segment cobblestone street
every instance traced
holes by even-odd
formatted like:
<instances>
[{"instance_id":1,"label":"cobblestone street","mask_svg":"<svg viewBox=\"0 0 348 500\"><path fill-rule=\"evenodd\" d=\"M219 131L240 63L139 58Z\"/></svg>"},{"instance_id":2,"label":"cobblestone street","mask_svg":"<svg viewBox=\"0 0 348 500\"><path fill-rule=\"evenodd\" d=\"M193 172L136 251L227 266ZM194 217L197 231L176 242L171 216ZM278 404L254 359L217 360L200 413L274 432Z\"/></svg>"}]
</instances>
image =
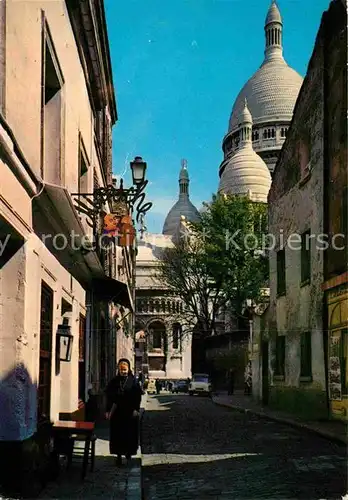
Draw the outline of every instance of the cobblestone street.
<instances>
[{"instance_id":1,"label":"cobblestone street","mask_svg":"<svg viewBox=\"0 0 348 500\"><path fill-rule=\"evenodd\" d=\"M346 451L344 445L340 446L313 434L248 414L241 413L217 406L208 398L199 397L162 395L154 397L149 397L143 423L142 441L143 461L143 491L145 500L198 499L302 499L340 499L346 492Z\"/></svg>"}]
</instances>

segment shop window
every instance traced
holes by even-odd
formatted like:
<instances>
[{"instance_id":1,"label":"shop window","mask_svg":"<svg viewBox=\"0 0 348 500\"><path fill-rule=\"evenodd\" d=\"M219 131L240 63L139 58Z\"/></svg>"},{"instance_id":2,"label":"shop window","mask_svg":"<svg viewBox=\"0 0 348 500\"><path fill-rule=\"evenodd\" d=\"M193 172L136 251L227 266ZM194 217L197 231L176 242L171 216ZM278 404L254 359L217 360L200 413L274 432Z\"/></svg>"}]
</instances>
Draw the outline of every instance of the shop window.
<instances>
[{"instance_id":1,"label":"shop window","mask_svg":"<svg viewBox=\"0 0 348 500\"><path fill-rule=\"evenodd\" d=\"M286 279L285 258L285 249L282 249L277 252L277 294L280 295L284 295L286 292Z\"/></svg>"},{"instance_id":2,"label":"shop window","mask_svg":"<svg viewBox=\"0 0 348 500\"><path fill-rule=\"evenodd\" d=\"M52 348L53 322L53 299L54 295L53 290L42 281L41 290L41 304L40 327L40 347L39 370L38 397L38 420L45 419L50 417L51 385Z\"/></svg>"},{"instance_id":3,"label":"shop window","mask_svg":"<svg viewBox=\"0 0 348 500\"><path fill-rule=\"evenodd\" d=\"M301 283L306 283L307 285L310 281L311 275L311 258L310 229L301 235Z\"/></svg>"},{"instance_id":4,"label":"shop window","mask_svg":"<svg viewBox=\"0 0 348 500\"><path fill-rule=\"evenodd\" d=\"M312 348L311 335L311 331L308 331L301 334L301 346L300 350L301 368L300 376L304 378L312 378Z\"/></svg>"},{"instance_id":5,"label":"shop window","mask_svg":"<svg viewBox=\"0 0 348 500\"><path fill-rule=\"evenodd\" d=\"M275 366L274 375L280 377L284 377L285 375L285 336L277 336L276 341L276 347Z\"/></svg>"}]
</instances>

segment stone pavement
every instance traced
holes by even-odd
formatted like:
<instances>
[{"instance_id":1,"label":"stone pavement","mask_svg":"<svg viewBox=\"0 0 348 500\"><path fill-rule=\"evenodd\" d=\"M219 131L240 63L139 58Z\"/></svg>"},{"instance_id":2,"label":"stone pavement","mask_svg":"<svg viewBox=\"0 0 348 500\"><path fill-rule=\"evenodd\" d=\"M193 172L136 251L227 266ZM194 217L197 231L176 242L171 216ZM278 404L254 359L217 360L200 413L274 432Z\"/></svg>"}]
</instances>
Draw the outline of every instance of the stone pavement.
<instances>
[{"instance_id":1,"label":"stone pavement","mask_svg":"<svg viewBox=\"0 0 348 500\"><path fill-rule=\"evenodd\" d=\"M137 456L132 458L132 464L128 468L125 464L120 468L116 466L115 457L109 455L108 426L107 424L97 428L96 432L98 437L96 444L96 448L95 469L93 473L88 470L85 480L81 481L81 471L82 463L73 462L70 472L63 469L57 481L50 482L38 498L46 500L73 499L95 500L93 499L141 500L141 447L139 447ZM143 396L141 413L143 413L146 403L146 396Z\"/></svg>"},{"instance_id":2,"label":"stone pavement","mask_svg":"<svg viewBox=\"0 0 348 500\"><path fill-rule=\"evenodd\" d=\"M241 391L237 391L232 395L227 395L227 392L222 392L213 395L212 401L218 405L228 407L239 411L252 413L262 417L268 418L272 420L308 430L331 440L348 444L348 440L347 425L339 421L310 421L304 420L289 413L273 410L258 404L251 396L247 396Z\"/></svg>"},{"instance_id":3,"label":"stone pavement","mask_svg":"<svg viewBox=\"0 0 348 500\"><path fill-rule=\"evenodd\" d=\"M330 441L310 432L258 416L250 412L239 412L214 404L209 397L191 397L187 395L160 395L149 398L142 428L142 472L144 500L260 500L293 500L340 500L347 492L346 446Z\"/></svg>"}]
</instances>

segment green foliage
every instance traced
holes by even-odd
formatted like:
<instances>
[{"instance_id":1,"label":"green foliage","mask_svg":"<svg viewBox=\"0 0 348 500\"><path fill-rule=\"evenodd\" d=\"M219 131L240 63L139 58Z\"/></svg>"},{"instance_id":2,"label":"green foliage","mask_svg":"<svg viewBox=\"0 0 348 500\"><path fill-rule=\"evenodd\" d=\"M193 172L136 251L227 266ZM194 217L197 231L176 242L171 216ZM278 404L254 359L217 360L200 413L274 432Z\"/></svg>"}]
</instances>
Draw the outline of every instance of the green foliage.
<instances>
[{"instance_id":1,"label":"green foliage","mask_svg":"<svg viewBox=\"0 0 348 500\"><path fill-rule=\"evenodd\" d=\"M260 290L267 286L268 272L268 257L260 251L267 228L267 206L262 203L251 202L248 198L240 196L218 196L213 197L212 202L205 205L206 209L198 223L189 224L189 230L185 232L172 248L165 249L158 276L174 294L180 297L186 306L186 315L193 324L199 323L203 331L207 333L214 331L217 313L228 301L231 312L237 316L242 316L247 299L255 302L260 300Z\"/></svg>"},{"instance_id":2,"label":"green foliage","mask_svg":"<svg viewBox=\"0 0 348 500\"><path fill-rule=\"evenodd\" d=\"M246 300L259 301L261 289L267 286L268 274L268 256L261 252L267 230L267 205L250 201L247 197L237 196L215 196L210 204L206 206L206 211L202 214L201 221L195 225L195 230L204 241L205 251L211 277L217 282L221 283L224 293L229 297L232 307L237 315L241 313Z\"/></svg>"}]
</instances>

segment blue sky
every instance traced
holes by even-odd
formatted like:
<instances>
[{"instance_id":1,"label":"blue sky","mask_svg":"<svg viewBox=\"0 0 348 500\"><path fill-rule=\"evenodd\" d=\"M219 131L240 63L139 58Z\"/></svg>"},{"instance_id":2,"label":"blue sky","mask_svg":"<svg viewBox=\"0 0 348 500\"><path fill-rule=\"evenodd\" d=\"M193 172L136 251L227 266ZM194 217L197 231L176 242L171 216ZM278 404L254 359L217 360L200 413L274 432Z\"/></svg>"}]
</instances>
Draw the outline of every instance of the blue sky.
<instances>
[{"instance_id":1,"label":"blue sky","mask_svg":"<svg viewBox=\"0 0 348 500\"><path fill-rule=\"evenodd\" d=\"M218 185L218 168L222 159L221 142L227 130L229 117L235 98L246 81L262 64L264 49L264 22L271 0L105 0L115 90L119 119L113 130L113 172L130 182L129 162L138 154L148 162L147 177L149 181L146 200L154 203L145 220L149 232L161 232L166 213L177 199L180 161L187 158L190 177L190 193L192 202L199 208L204 200L210 200ZM283 18L283 34L284 56L288 64L304 76L311 55L322 14L328 8L329 0L279 0L278 4Z\"/></svg>"}]
</instances>

